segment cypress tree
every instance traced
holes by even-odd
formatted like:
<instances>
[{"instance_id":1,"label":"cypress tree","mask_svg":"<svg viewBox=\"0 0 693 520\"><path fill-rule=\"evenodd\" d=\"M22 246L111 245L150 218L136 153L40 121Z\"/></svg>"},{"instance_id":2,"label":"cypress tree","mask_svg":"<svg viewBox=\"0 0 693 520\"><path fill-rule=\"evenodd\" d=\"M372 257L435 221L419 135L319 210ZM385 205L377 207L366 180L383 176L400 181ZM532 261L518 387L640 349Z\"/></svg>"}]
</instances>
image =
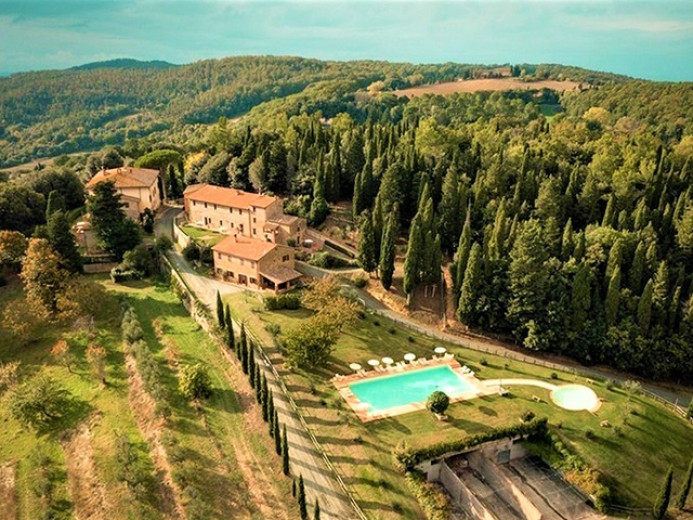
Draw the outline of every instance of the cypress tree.
<instances>
[{"instance_id":1,"label":"cypress tree","mask_svg":"<svg viewBox=\"0 0 693 520\"><path fill-rule=\"evenodd\" d=\"M275 411L274 404L273 391L268 388L267 408L268 426L268 432L271 437L274 437L274 431Z\"/></svg>"},{"instance_id":2,"label":"cypress tree","mask_svg":"<svg viewBox=\"0 0 693 520\"><path fill-rule=\"evenodd\" d=\"M288 440L286 426L284 423L282 430L281 444L282 460L282 469L284 474L288 476L290 472L290 466L289 461L290 461ZM303 482L301 477L299 481L299 493L303 493ZM300 498L299 503L300 505ZM305 502L304 505L305 508Z\"/></svg>"},{"instance_id":3,"label":"cypress tree","mask_svg":"<svg viewBox=\"0 0 693 520\"><path fill-rule=\"evenodd\" d=\"M647 334L650 326L652 306L653 290L653 283L652 279L649 279L641 296L638 304L637 315L638 324L643 334Z\"/></svg>"},{"instance_id":4,"label":"cypress tree","mask_svg":"<svg viewBox=\"0 0 693 520\"><path fill-rule=\"evenodd\" d=\"M605 278L608 283L611 278L614 271L616 267L620 267L622 263L623 251L624 245L622 239L617 239L614 243L610 250L607 262L605 274Z\"/></svg>"},{"instance_id":5,"label":"cypress tree","mask_svg":"<svg viewBox=\"0 0 693 520\"><path fill-rule=\"evenodd\" d=\"M613 225L616 210L615 206L616 202L614 194L611 194L608 200L603 217L602 226L607 227L612 227Z\"/></svg>"},{"instance_id":6,"label":"cypress tree","mask_svg":"<svg viewBox=\"0 0 693 520\"><path fill-rule=\"evenodd\" d=\"M297 491L296 480L294 479L292 479L292 497L296 498Z\"/></svg>"},{"instance_id":7,"label":"cypress tree","mask_svg":"<svg viewBox=\"0 0 693 520\"><path fill-rule=\"evenodd\" d=\"M617 265L611 275L607 291L605 303L605 316L607 325L611 326L615 323L618 316L618 310L620 294L621 272L620 267Z\"/></svg>"},{"instance_id":8,"label":"cypress tree","mask_svg":"<svg viewBox=\"0 0 693 520\"><path fill-rule=\"evenodd\" d=\"M217 291L216 296L216 303L217 321L219 326L223 329L225 326L225 321L224 306L219 291Z\"/></svg>"},{"instance_id":9,"label":"cypress tree","mask_svg":"<svg viewBox=\"0 0 693 520\"><path fill-rule=\"evenodd\" d=\"M440 226L443 239L442 244L443 249L448 253L452 253L455 243L461 231L460 212L461 214L459 191L459 175L457 166L453 163L447 170L443 183L441 200L439 208L440 220Z\"/></svg>"},{"instance_id":10,"label":"cypress tree","mask_svg":"<svg viewBox=\"0 0 693 520\"><path fill-rule=\"evenodd\" d=\"M325 220L328 214L329 210L325 197L324 175L319 171L316 175L315 182L313 189L313 200L311 204L309 219L312 226L318 226Z\"/></svg>"},{"instance_id":11,"label":"cypress tree","mask_svg":"<svg viewBox=\"0 0 693 520\"><path fill-rule=\"evenodd\" d=\"M273 426L272 437L274 438L275 448L277 455L282 455L283 450L282 449L282 440L279 421L278 418L278 414L275 407L274 412Z\"/></svg>"},{"instance_id":12,"label":"cypress tree","mask_svg":"<svg viewBox=\"0 0 693 520\"><path fill-rule=\"evenodd\" d=\"M424 238L421 227L421 217L418 212L411 224L408 246L404 264L404 274L403 287L404 291L407 295L407 304L410 301L411 295L419 280L420 265L424 244Z\"/></svg>"},{"instance_id":13,"label":"cypress tree","mask_svg":"<svg viewBox=\"0 0 693 520\"><path fill-rule=\"evenodd\" d=\"M356 176L354 186L354 191L352 199L352 217L354 222L357 221L361 213L366 207L362 184L361 180L362 176L362 172L358 172Z\"/></svg>"},{"instance_id":14,"label":"cypress tree","mask_svg":"<svg viewBox=\"0 0 693 520\"><path fill-rule=\"evenodd\" d=\"M561 244L561 260L566 261L572 256L575 249L575 244L573 234L572 220L568 219L564 228Z\"/></svg>"},{"instance_id":15,"label":"cypress tree","mask_svg":"<svg viewBox=\"0 0 693 520\"><path fill-rule=\"evenodd\" d=\"M676 505L678 509L684 509L690 492L693 481L693 458L692 458L688 467L687 473L682 482L681 487L676 499Z\"/></svg>"},{"instance_id":16,"label":"cypress tree","mask_svg":"<svg viewBox=\"0 0 693 520\"><path fill-rule=\"evenodd\" d=\"M171 198L176 198L180 197L181 193L179 182L175 167L173 164L169 164L167 168L168 192L168 196Z\"/></svg>"},{"instance_id":17,"label":"cypress tree","mask_svg":"<svg viewBox=\"0 0 693 520\"><path fill-rule=\"evenodd\" d=\"M575 250L573 256L577 261L581 261L585 255L586 249L586 239L585 234L586 233L582 232L577 235Z\"/></svg>"},{"instance_id":18,"label":"cypress tree","mask_svg":"<svg viewBox=\"0 0 693 520\"><path fill-rule=\"evenodd\" d=\"M244 373L246 374L248 373L247 366L247 337L245 329L245 325L241 322L241 327L240 340L239 344L237 348L239 356L238 356Z\"/></svg>"},{"instance_id":19,"label":"cypress tree","mask_svg":"<svg viewBox=\"0 0 693 520\"><path fill-rule=\"evenodd\" d=\"M639 241L635 251L633 260L629 272L629 287L634 294L639 294L642 287L642 281L645 265L645 251L644 242Z\"/></svg>"},{"instance_id":20,"label":"cypress tree","mask_svg":"<svg viewBox=\"0 0 693 520\"><path fill-rule=\"evenodd\" d=\"M653 506L653 515L656 520L661 520L665 517L669 504L672 484L673 472L672 468L670 467L667 473L663 484Z\"/></svg>"},{"instance_id":21,"label":"cypress tree","mask_svg":"<svg viewBox=\"0 0 693 520\"><path fill-rule=\"evenodd\" d=\"M62 210L57 210L49 217L46 229L47 237L48 241L55 251L60 255L61 259L60 266L74 273L78 273L82 271L82 259L77 247L74 236L71 231L69 223L65 214Z\"/></svg>"},{"instance_id":22,"label":"cypress tree","mask_svg":"<svg viewBox=\"0 0 693 520\"><path fill-rule=\"evenodd\" d=\"M64 197L56 190L50 190L47 200L45 216L46 222L48 222L51 216L58 211L66 211L66 206Z\"/></svg>"},{"instance_id":23,"label":"cypress tree","mask_svg":"<svg viewBox=\"0 0 693 520\"><path fill-rule=\"evenodd\" d=\"M235 338L232 319L230 314L230 310L228 305L226 305L225 310L225 319L227 335L227 345L230 351L235 351Z\"/></svg>"},{"instance_id":24,"label":"cypress tree","mask_svg":"<svg viewBox=\"0 0 693 520\"><path fill-rule=\"evenodd\" d=\"M256 393L256 401L262 406L263 402L262 401L262 372L260 368L260 365L256 363L255 366L255 370L254 385Z\"/></svg>"},{"instance_id":25,"label":"cypress tree","mask_svg":"<svg viewBox=\"0 0 693 520\"><path fill-rule=\"evenodd\" d=\"M379 269L380 279L383 288L387 290L391 287L395 265L394 266L396 253L395 246L396 223L395 216L396 211L394 209L389 213L383 234L381 245Z\"/></svg>"},{"instance_id":26,"label":"cypress tree","mask_svg":"<svg viewBox=\"0 0 693 520\"><path fill-rule=\"evenodd\" d=\"M320 509L319 502L316 497L315 507L314 505L314 511L313 520L320 520Z\"/></svg>"},{"instance_id":27,"label":"cypress tree","mask_svg":"<svg viewBox=\"0 0 693 520\"><path fill-rule=\"evenodd\" d=\"M464 278L464 274L466 270L468 260L472 245L472 238L469 214L468 213L461 233L456 255L457 259L455 265L456 269L455 274L455 302L459 301L459 297Z\"/></svg>"},{"instance_id":28,"label":"cypress tree","mask_svg":"<svg viewBox=\"0 0 693 520\"><path fill-rule=\"evenodd\" d=\"M476 241L472 246L461 290L457 314L460 321L471 326L476 325L478 320L477 311L477 305L479 289L482 283L481 258L481 247Z\"/></svg>"},{"instance_id":29,"label":"cypress tree","mask_svg":"<svg viewBox=\"0 0 693 520\"><path fill-rule=\"evenodd\" d=\"M572 325L573 332L580 332L584 324L587 319L591 303L589 273L589 269L584 263L580 263L574 278L571 291Z\"/></svg>"},{"instance_id":30,"label":"cypress tree","mask_svg":"<svg viewBox=\"0 0 693 520\"><path fill-rule=\"evenodd\" d=\"M297 499L299 507L299 511L301 520L308 520L308 516L306 503L305 490L302 475L300 475L299 478L298 488L297 495Z\"/></svg>"},{"instance_id":31,"label":"cypress tree","mask_svg":"<svg viewBox=\"0 0 693 520\"><path fill-rule=\"evenodd\" d=\"M358 260L362 267L366 272L370 273L377 268L377 262L375 250L375 239L371 216L370 212L366 212L363 216L359 232L358 251Z\"/></svg>"},{"instance_id":32,"label":"cypress tree","mask_svg":"<svg viewBox=\"0 0 693 520\"><path fill-rule=\"evenodd\" d=\"M262 415L263 421L268 422L269 418L268 413L268 386L266 377L263 372L261 376L260 395L259 401L261 405L262 409Z\"/></svg>"}]
</instances>

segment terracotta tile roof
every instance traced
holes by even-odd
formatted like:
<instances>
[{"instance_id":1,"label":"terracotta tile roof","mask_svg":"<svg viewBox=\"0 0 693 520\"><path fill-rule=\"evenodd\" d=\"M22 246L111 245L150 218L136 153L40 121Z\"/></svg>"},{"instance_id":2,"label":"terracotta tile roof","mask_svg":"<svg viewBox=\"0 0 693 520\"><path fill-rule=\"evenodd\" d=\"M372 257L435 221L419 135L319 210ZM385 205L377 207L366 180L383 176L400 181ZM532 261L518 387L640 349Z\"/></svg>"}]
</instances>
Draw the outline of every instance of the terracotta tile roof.
<instances>
[{"instance_id":1,"label":"terracotta tile roof","mask_svg":"<svg viewBox=\"0 0 693 520\"><path fill-rule=\"evenodd\" d=\"M291 215L287 215L285 214L279 217L267 221L270 222L280 224L289 224L289 225L299 220L299 217Z\"/></svg>"},{"instance_id":2,"label":"terracotta tile roof","mask_svg":"<svg viewBox=\"0 0 693 520\"><path fill-rule=\"evenodd\" d=\"M189 185L184 192L184 197L191 200L215 204L222 206L243 209L249 209L251 206L261 208L266 208L278 200L276 197L246 192L240 190L222 187L206 184Z\"/></svg>"},{"instance_id":3,"label":"terracotta tile roof","mask_svg":"<svg viewBox=\"0 0 693 520\"><path fill-rule=\"evenodd\" d=\"M278 284L298 279L302 277L302 274L294 269L286 266L274 266L261 270L260 274L266 278Z\"/></svg>"},{"instance_id":4,"label":"terracotta tile roof","mask_svg":"<svg viewBox=\"0 0 693 520\"><path fill-rule=\"evenodd\" d=\"M255 261L259 261L271 251L275 248L280 246L276 244L257 239L252 238L241 235L231 235L225 238L211 249L215 252L219 252L223 254L227 254L244 259Z\"/></svg>"},{"instance_id":5,"label":"terracotta tile roof","mask_svg":"<svg viewBox=\"0 0 693 520\"><path fill-rule=\"evenodd\" d=\"M124 188L151 187L157 180L159 174L159 170L140 168L123 167L99 171L89 180L85 186L87 189L91 189L98 183L109 180L115 183L116 188Z\"/></svg>"}]
</instances>

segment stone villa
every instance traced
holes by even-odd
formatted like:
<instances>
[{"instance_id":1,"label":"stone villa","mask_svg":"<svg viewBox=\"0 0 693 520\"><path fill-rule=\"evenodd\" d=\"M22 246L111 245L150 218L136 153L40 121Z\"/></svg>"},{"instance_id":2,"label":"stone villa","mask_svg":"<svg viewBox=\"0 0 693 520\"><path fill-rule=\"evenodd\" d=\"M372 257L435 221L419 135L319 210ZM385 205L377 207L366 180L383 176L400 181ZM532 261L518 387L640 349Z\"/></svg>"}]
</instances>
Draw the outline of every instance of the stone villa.
<instances>
[{"instance_id":1,"label":"stone villa","mask_svg":"<svg viewBox=\"0 0 693 520\"><path fill-rule=\"evenodd\" d=\"M124 167L98 171L85 185L86 190L91 194L94 188L99 182L110 181L114 182L117 192L121 194L124 213L135 221L139 221L140 215L148 208L154 213L162 204L162 195L159 185L159 171L152 169Z\"/></svg>"}]
</instances>

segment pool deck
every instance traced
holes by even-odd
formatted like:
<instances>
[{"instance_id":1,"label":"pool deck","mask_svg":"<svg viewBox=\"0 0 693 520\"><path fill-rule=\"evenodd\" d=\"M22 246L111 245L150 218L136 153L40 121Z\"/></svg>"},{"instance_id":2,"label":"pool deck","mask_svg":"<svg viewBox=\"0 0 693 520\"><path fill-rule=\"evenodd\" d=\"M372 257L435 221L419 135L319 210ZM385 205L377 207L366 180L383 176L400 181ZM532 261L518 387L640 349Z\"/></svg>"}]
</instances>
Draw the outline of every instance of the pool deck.
<instances>
[{"instance_id":1,"label":"pool deck","mask_svg":"<svg viewBox=\"0 0 693 520\"><path fill-rule=\"evenodd\" d=\"M369 411L369 405L360 401L354 394L348 386L352 383L366 381L382 377L393 376L428 368L443 366L448 366L473 388L460 394L449 395L451 403L500 393L498 385L492 387L484 385L468 368L460 365L452 355L430 359L422 359L416 360L412 363L400 363L396 365L392 365L388 368L380 367L370 370L361 370L354 374L348 375L337 375L331 380L342 396L362 422L366 422L426 409L426 402L417 402L389 408L385 410Z\"/></svg>"}]
</instances>

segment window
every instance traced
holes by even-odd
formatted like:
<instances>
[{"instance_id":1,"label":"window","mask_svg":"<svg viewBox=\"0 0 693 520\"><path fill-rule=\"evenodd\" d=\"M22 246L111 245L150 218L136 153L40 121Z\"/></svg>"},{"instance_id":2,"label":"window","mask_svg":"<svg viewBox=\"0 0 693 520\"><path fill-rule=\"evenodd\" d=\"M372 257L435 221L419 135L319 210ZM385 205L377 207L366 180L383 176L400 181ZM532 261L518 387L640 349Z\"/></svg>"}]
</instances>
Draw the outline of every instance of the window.
<instances>
[{"instance_id":1,"label":"window","mask_svg":"<svg viewBox=\"0 0 693 520\"><path fill-rule=\"evenodd\" d=\"M217 209L217 205L215 203L213 206L214 211L215 210Z\"/></svg>"},{"instance_id":2,"label":"window","mask_svg":"<svg viewBox=\"0 0 693 520\"><path fill-rule=\"evenodd\" d=\"M231 278L234 278L234 273L229 271L228 273Z\"/></svg>"},{"instance_id":3,"label":"window","mask_svg":"<svg viewBox=\"0 0 693 520\"><path fill-rule=\"evenodd\" d=\"M253 217L253 223L256 223L257 221L256 217Z\"/></svg>"},{"instance_id":4,"label":"window","mask_svg":"<svg viewBox=\"0 0 693 520\"><path fill-rule=\"evenodd\" d=\"M288 256L290 255L284 255L282 258L282 262L288 262L290 257Z\"/></svg>"},{"instance_id":5,"label":"window","mask_svg":"<svg viewBox=\"0 0 693 520\"><path fill-rule=\"evenodd\" d=\"M129 208L130 206L131 205L127 202L124 202L123 205L125 208Z\"/></svg>"},{"instance_id":6,"label":"window","mask_svg":"<svg viewBox=\"0 0 693 520\"><path fill-rule=\"evenodd\" d=\"M254 227L253 230L253 235L256 235L257 234L256 230L257 231Z\"/></svg>"},{"instance_id":7,"label":"window","mask_svg":"<svg viewBox=\"0 0 693 520\"><path fill-rule=\"evenodd\" d=\"M149 201L152 202L152 196L150 193L149 197Z\"/></svg>"},{"instance_id":8,"label":"window","mask_svg":"<svg viewBox=\"0 0 693 520\"><path fill-rule=\"evenodd\" d=\"M252 284L256 284L257 282L257 280L255 278L251 277L250 279L250 283Z\"/></svg>"},{"instance_id":9,"label":"window","mask_svg":"<svg viewBox=\"0 0 693 520\"><path fill-rule=\"evenodd\" d=\"M208 205L207 203L204 203L204 207L205 209L209 206Z\"/></svg>"},{"instance_id":10,"label":"window","mask_svg":"<svg viewBox=\"0 0 693 520\"><path fill-rule=\"evenodd\" d=\"M221 220L219 220L219 226L222 227L223 225L223 221Z\"/></svg>"},{"instance_id":11,"label":"window","mask_svg":"<svg viewBox=\"0 0 693 520\"><path fill-rule=\"evenodd\" d=\"M256 267L256 263L255 261L251 261L251 267L254 267L252 268Z\"/></svg>"},{"instance_id":12,"label":"window","mask_svg":"<svg viewBox=\"0 0 693 520\"><path fill-rule=\"evenodd\" d=\"M222 255L219 251L218 253L218 259L221 259L222 257Z\"/></svg>"},{"instance_id":13,"label":"window","mask_svg":"<svg viewBox=\"0 0 693 520\"><path fill-rule=\"evenodd\" d=\"M196 201L193 201L193 206L196 206Z\"/></svg>"},{"instance_id":14,"label":"window","mask_svg":"<svg viewBox=\"0 0 693 520\"><path fill-rule=\"evenodd\" d=\"M242 214L242 209L239 208L238 212L240 213L238 214Z\"/></svg>"},{"instance_id":15,"label":"window","mask_svg":"<svg viewBox=\"0 0 693 520\"><path fill-rule=\"evenodd\" d=\"M232 215L233 211L233 208L229 208L229 211Z\"/></svg>"},{"instance_id":16,"label":"window","mask_svg":"<svg viewBox=\"0 0 693 520\"><path fill-rule=\"evenodd\" d=\"M229 223L230 227L231 228L235 227L234 226L234 223L232 222Z\"/></svg>"}]
</instances>

